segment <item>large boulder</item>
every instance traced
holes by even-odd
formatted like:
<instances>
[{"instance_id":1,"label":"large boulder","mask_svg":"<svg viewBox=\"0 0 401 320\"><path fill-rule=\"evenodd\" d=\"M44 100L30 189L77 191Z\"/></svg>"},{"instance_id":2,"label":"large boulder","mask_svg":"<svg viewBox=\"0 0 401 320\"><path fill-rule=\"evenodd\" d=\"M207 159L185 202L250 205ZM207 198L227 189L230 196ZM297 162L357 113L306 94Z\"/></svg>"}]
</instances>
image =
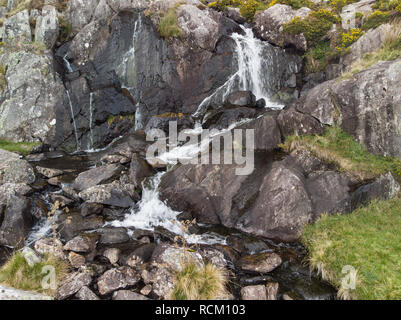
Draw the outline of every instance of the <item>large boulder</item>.
<instances>
[{"instance_id":1,"label":"large boulder","mask_svg":"<svg viewBox=\"0 0 401 320\"><path fill-rule=\"evenodd\" d=\"M4 170L3 183L26 184L32 184L36 179L34 171L31 165L25 160L19 159L9 163L8 167Z\"/></svg>"},{"instance_id":2,"label":"large boulder","mask_svg":"<svg viewBox=\"0 0 401 320\"><path fill-rule=\"evenodd\" d=\"M124 167L118 164L112 164L105 166L100 166L81 173L77 177L74 182L74 189L81 191L89 188L95 186L109 182L118 177L120 173L124 170Z\"/></svg>"},{"instance_id":3,"label":"large boulder","mask_svg":"<svg viewBox=\"0 0 401 320\"><path fill-rule=\"evenodd\" d=\"M140 276L132 269L128 267L117 268L111 269L105 272L98 280L97 284L100 295L105 295L119 289L123 289L129 286L133 286L140 280Z\"/></svg>"},{"instance_id":4,"label":"large boulder","mask_svg":"<svg viewBox=\"0 0 401 320\"><path fill-rule=\"evenodd\" d=\"M33 218L30 211L31 207L31 200L25 197L9 196L6 201L1 204L0 211L1 209L0 217L4 217L1 219L0 234L0 245L12 247L23 247L24 245L25 239L33 225Z\"/></svg>"},{"instance_id":5,"label":"large boulder","mask_svg":"<svg viewBox=\"0 0 401 320\"><path fill-rule=\"evenodd\" d=\"M7 68L5 76L7 83L1 103L0 114L0 138L17 142L25 141L32 142L41 142L45 144L53 144L56 136L57 129L63 114L67 112L60 104L63 99L65 90L60 78L53 68L54 62L50 53L43 51L39 44L35 43L30 50L28 47L22 47L17 50L4 50L0 57L0 64Z\"/></svg>"},{"instance_id":6,"label":"large boulder","mask_svg":"<svg viewBox=\"0 0 401 320\"><path fill-rule=\"evenodd\" d=\"M259 196L255 201L253 208L248 212L241 216L237 223L236 227L241 230L252 234L272 238L276 238L289 241L297 239L302 228L307 224L312 222L313 216L313 206L305 186L305 179L301 171L297 168L288 167L282 163L279 162L274 164L272 169L269 174L265 176L259 191Z\"/></svg>"},{"instance_id":7,"label":"large boulder","mask_svg":"<svg viewBox=\"0 0 401 320\"><path fill-rule=\"evenodd\" d=\"M133 201L130 194L118 183L112 183L110 184L100 185L88 188L83 191L79 193L79 197L85 201L91 203L98 203L106 205L114 206L118 207L127 208L133 205Z\"/></svg>"},{"instance_id":8,"label":"large boulder","mask_svg":"<svg viewBox=\"0 0 401 320\"><path fill-rule=\"evenodd\" d=\"M298 50L307 51L307 40L303 34L297 35L290 35L283 32L283 25L289 22L296 17L305 18L312 10L304 7L297 10L292 9L292 7L288 5L277 4L260 13L255 15L255 31L261 38L275 45L282 46L294 45Z\"/></svg>"},{"instance_id":9,"label":"large boulder","mask_svg":"<svg viewBox=\"0 0 401 320\"><path fill-rule=\"evenodd\" d=\"M340 81L334 80L325 82L310 90L297 106L297 111L311 116L324 125L338 125L345 131L350 134L358 141L366 146L369 151L375 154L388 155L401 158L401 129L399 119L401 115L401 93L399 89L399 84L401 80L401 59L396 61L380 62L368 69Z\"/></svg>"}]
</instances>

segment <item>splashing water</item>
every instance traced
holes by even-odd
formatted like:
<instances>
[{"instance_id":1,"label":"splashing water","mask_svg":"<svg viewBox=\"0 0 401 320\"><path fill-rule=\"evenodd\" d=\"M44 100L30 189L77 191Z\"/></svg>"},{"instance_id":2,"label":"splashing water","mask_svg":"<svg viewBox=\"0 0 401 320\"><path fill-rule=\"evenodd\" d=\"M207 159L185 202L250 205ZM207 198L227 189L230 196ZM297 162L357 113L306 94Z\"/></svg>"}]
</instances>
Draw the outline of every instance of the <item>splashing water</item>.
<instances>
[{"instance_id":1,"label":"splashing water","mask_svg":"<svg viewBox=\"0 0 401 320\"><path fill-rule=\"evenodd\" d=\"M180 212L170 209L164 202L159 199L159 193L158 188L165 172L159 172L148 181L148 184L144 184L143 187L142 200L138 203L138 207L131 209L131 213L127 215L123 221L114 221L110 223L111 226L128 228L132 227L140 229L153 231L155 227L160 226L178 235L182 235L188 243L203 243L207 244L220 243L225 243L225 239L217 234L210 233L206 235L182 234L181 223L176 219Z\"/></svg>"},{"instance_id":2,"label":"splashing water","mask_svg":"<svg viewBox=\"0 0 401 320\"><path fill-rule=\"evenodd\" d=\"M69 90L66 90L69 104L70 108L71 116L73 124L75 138L76 140L76 149L78 152L79 148L79 139L77 129L74 112L72 103Z\"/></svg>"},{"instance_id":3,"label":"splashing water","mask_svg":"<svg viewBox=\"0 0 401 320\"><path fill-rule=\"evenodd\" d=\"M70 63L67 59L67 54L63 56L63 60L68 72L71 73L73 72L73 70Z\"/></svg>"},{"instance_id":4,"label":"splashing water","mask_svg":"<svg viewBox=\"0 0 401 320\"><path fill-rule=\"evenodd\" d=\"M232 34L231 37L235 43L235 53L237 65L237 70L223 85L218 88L209 96L203 100L193 115L194 118L198 118L203 115L211 103L224 103L230 93L240 90L243 91L248 90L253 92L257 99L264 99L266 103L266 108L281 109L283 106L270 100L273 93L271 80L270 77L273 73L272 66L273 60L271 56L273 52L272 47L269 43L261 41L254 36L252 29L241 26L242 30L244 31L244 35L237 33Z\"/></svg>"},{"instance_id":5,"label":"splashing water","mask_svg":"<svg viewBox=\"0 0 401 320\"><path fill-rule=\"evenodd\" d=\"M90 138L90 144L88 147L89 150L93 150L94 146L93 129L93 92L90 93L89 111L89 120Z\"/></svg>"}]
</instances>

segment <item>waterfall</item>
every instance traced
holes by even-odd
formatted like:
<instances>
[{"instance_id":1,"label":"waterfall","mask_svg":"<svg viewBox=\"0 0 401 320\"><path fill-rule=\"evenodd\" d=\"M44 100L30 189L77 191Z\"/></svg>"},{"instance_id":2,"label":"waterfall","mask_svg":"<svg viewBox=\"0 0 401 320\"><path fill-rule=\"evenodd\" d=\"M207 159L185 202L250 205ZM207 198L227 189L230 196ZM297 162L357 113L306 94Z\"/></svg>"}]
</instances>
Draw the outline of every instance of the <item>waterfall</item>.
<instances>
[{"instance_id":1,"label":"waterfall","mask_svg":"<svg viewBox=\"0 0 401 320\"><path fill-rule=\"evenodd\" d=\"M67 69L67 70L69 73L73 72L73 70L70 63L67 59L67 54L66 53L63 57L63 60Z\"/></svg>"},{"instance_id":2,"label":"waterfall","mask_svg":"<svg viewBox=\"0 0 401 320\"><path fill-rule=\"evenodd\" d=\"M171 209L164 202L159 199L159 193L158 188L165 172L160 172L149 179L148 183L143 183L142 199L141 199L136 208L132 208L130 213L126 215L124 221L114 221L108 224L114 227L123 227L128 228L132 227L140 229L153 231L155 227L160 226L178 235L182 235L188 243L195 243L212 244L217 243L224 244L226 243L225 238L212 232L200 235L195 234L183 233L181 225L177 218L180 213Z\"/></svg>"},{"instance_id":3,"label":"waterfall","mask_svg":"<svg viewBox=\"0 0 401 320\"><path fill-rule=\"evenodd\" d=\"M118 67L117 72L120 76L121 81L123 87L127 87L127 71L131 62L132 65L135 66L135 56L136 44L137 40L142 28L142 15L141 17L140 13L138 18L135 22L132 40L131 48L124 54L122 62Z\"/></svg>"},{"instance_id":4,"label":"waterfall","mask_svg":"<svg viewBox=\"0 0 401 320\"><path fill-rule=\"evenodd\" d=\"M242 91L247 90L252 91L255 95L257 99L264 99L266 103L266 108L272 108L279 109L283 106L273 102L270 99L273 93L272 82L270 78L273 76L273 61L272 56L274 48L269 43L261 41L254 36L252 29L241 26L245 34L234 33L231 36L235 43L235 49L236 71L223 85L218 88L209 96L202 101L198 108L192 116L198 118L203 115L211 103L223 104L230 93L240 90Z\"/></svg>"},{"instance_id":5,"label":"waterfall","mask_svg":"<svg viewBox=\"0 0 401 320\"><path fill-rule=\"evenodd\" d=\"M74 113L73 107L69 91L70 90L66 90L69 103L71 114L71 116L73 124L74 131L76 142L76 149L78 152L79 148L79 141L77 129Z\"/></svg>"},{"instance_id":6,"label":"waterfall","mask_svg":"<svg viewBox=\"0 0 401 320\"><path fill-rule=\"evenodd\" d=\"M89 110L89 120L90 138L90 144L88 147L89 150L92 150L94 146L93 131L93 92L90 93Z\"/></svg>"}]
</instances>

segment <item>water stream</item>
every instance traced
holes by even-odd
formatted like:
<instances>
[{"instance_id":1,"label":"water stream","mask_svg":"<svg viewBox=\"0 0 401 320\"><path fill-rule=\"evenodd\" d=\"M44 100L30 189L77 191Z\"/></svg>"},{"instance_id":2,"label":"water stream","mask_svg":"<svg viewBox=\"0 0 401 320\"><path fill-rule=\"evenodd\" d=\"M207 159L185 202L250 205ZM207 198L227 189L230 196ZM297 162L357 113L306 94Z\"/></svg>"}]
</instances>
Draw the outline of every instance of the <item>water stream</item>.
<instances>
[{"instance_id":1,"label":"water stream","mask_svg":"<svg viewBox=\"0 0 401 320\"><path fill-rule=\"evenodd\" d=\"M69 90L66 90L67 95L70 108L71 116L73 124L74 133L76 142L76 150L78 151L80 148L78 133L76 124L74 112L73 105L71 99Z\"/></svg>"}]
</instances>

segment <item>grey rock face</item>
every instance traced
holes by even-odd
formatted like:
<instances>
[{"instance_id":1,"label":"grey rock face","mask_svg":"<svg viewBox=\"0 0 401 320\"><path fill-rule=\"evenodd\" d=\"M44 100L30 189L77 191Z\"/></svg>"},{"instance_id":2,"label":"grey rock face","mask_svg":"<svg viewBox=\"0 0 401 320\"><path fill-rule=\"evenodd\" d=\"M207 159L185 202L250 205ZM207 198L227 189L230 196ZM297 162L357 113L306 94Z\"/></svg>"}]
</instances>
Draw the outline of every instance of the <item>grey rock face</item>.
<instances>
[{"instance_id":1,"label":"grey rock face","mask_svg":"<svg viewBox=\"0 0 401 320\"><path fill-rule=\"evenodd\" d=\"M307 41L303 34L297 35L291 35L283 33L283 25L291 21L295 17L305 18L311 11L309 8L303 8L296 10L292 9L291 6L285 5L277 4L256 15L255 18L255 30L261 38L268 41L273 44L280 46L293 45L298 49L303 51L307 51Z\"/></svg>"},{"instance_id":2,"label":"grey rock face","mask_svg":"<svg viewBox=\"0 0 401 320\"><path fill-rule=\"evenodd\" d=\"M118 269L112 269L107 271L99 278L97 283L99 292L101 295L105 295L119 289L123 289L129 286L135 285L140 279L140 277L133 269L126 267L122 267Z\"/></svg>"},{"instance_id":3,"label":"grey rock face","mask_svg":"<svg viewBox=\"0 0 401 320\"><path fill-rule=\"evenodd\" d=\"M40 294L33 292L25 291L12 288L3 286L0 286L0 300L20 300L24 301L29 300L53 300L53 298L49 296Z\"/></svg>"},{"instance_id":4,"label":"grey rock face","mask_svg":"<svg viewBox=\"0 0 401 320\"><path fill-rule=\"evenodd\" d=\"M32 42L32 37L31 30L29 22L29 14L28 10L24 10L12 16L4 21L4 32L3 41L13 41Z\"/></svg>"},{"instance_id":5,"label":"grey rock face","mask_svg":"<svg viewBox=\"0 0 401 320\"><path fill-rule=\"evenodd\" d=\"M64 247L64 250L68 250L76 252L80 252L87 253L92 251L96 246L96 237L92 235L82 235L74 238L66 243Z\"/></svg>"},{"instance_id":6,"label":"grey rock face","mask_svg":"<svg viewBox=\"0 0 401 320\"><path fill-rule=\"evenodd\" d=\"M100 184L106 183L110 181L114 178L117 178L118 176L124 168L124 167L118 164L111 164L106 166L102 166L80 173L74 182L74 186L77 190L81 191Z\"/></svg>"},{"instance_id":7,"label":"grey rock face","mask_svg":"<svg viewBox=\"0 0 401 320\"><path fill-rule=\"evenodd\" d=\"M57 298L58 300L62 300L66 299L79 291L84 287L90 285L92 281L92 277L90 273L86 271L82 272L77 272L73 273L63 281L63 282L60 286L57 291Z\"/></svg>"},{"instance_id":8,"label":"grey rock face","mask_svg":"<svg viewBox=\"0 0 401 320\"><path fill-rule=\"evenodd\" d=\"M26 49L22 49L14 52L4 52L0 57L0 63L7 68L6 76L7 84L4 94L5 99L1 102L0 121L0 135L1 139L16 141L41 142L49 144L53 144L59 122L60 116L66 111L60 106L65 91L60 78L53 70L53 59L48 53L37 54Z\"/></svg>"},{"instance_id":9,"label":"grey rock face","mask_svg":"<svg viewBox=\"0 0 401 320\"><path fill-rule=\"evenodd\" d=\"M5 246L16 247L23 247L25 239L31 229L33 225L33 219L30 212L31 204L30 199L23 197L9 196L6 202L2 204L1 209L4 215L0 228L0 244Z\"/></svg>"},{"instance_id":10,"label":"grey rock face","mask_svg":"<svg viewBox=\"0 0 401 320\"><path fill-rule=\"evenodd\" d=\"M33 169L31 165L25 160L19 159L9 163L9 167L4 170L3 183L17 183L30 184L34 182L36 177Z\"/></svg>"},{"instance_id":11,"label":"grey rock face","mask_svg":"<svg viewBox=\"0 0 401 320\"><path fill-rule=\"evenodd\" d=\"M242 288L241 291L241 299L244 300L267 300L266 287L263 285L254 285L252 286L247 286Z\"/></svg>"},{"instance_id":12,"label":"grey rock face","mask_svg":"<svg viewBox=\"0 0 401 320\"><path fill-rule=\"evenodd\" d=\"M120 290L115 292L114 291L112 299L115 300L149 300L148 298L140 294L136 293L132 291L126 290Z\"/></svg>"},{"instance_id":13,"label":"grey rock face","mask_svg":"<svg viewBox=\"0 0 401 320\"><path fill-rule=\"evenodd\" d=\"M38 41L44 43L48 49L52 49L54 46L58 37L59 29L59 23L55 7L47 5L42 8L42 14L38 18L36 24L35 37L35 41Z\"/></svg>"},{"instance_id":14,"label":"grey rock face","mask_svg":"<svg viewBox=\"0 0 401 320\"><path fill-rule=\"evenodd\" d=\"M256 105L256 98L254 94L250 91L237 91L239 92L234 92L228 95L225 105L228 107L255 107Z\"/></svg>"},{"instance_id":15,"label":"grey rock face","mask_svg":"<svg viewBox=\"0 0 401 320\"><path fill-rule=\"evenodd\" d=\"M114 183L110 184L102 185L91 187L79 193L79 196L85 201L92 203L97 203L119 207L126 208L130 207L133 203L133 201L129 194L118 184Z\"/></svg>"},{"instance_id":16,"label":"grey rock face","mask_svg":"<svg viewBox=\"0 0 401 320\"><path fill-rule=\"evenodd\" d=\"M304 178L301 172L296 168L287 167L281 163L275 163L271 171L264 179L260 187L259 196L256 200L253 209L241 216L237 223L237 228L250 233L271 238L278 238L290 241L296 239L303 226L311 222L313 217L313 212L312 203L304 184Z\"/></svg>"},{"instance_id":17,"label":"grey rock face","mask_svg":"<svg viewBox=\"0 0 401 320\"><path fill-rule=\"evenodd\" d=\"M366 146L369 151L375 154L388 155L401 157L401 145L400 124L398 120L400 116L401 94L399 90L399 85L401 78L401 60L388 62L380 62L367 70L363 71L348 79L337 81L333 80L322 83L311 90L297 107L300 112L310 115L324 124L329 125L337 124L345 131L350 134L358 141Z\"/></svg>"},{"instance_id":18,"label":"grey rock face","mask_svg":"<svg viewBox=\"0 0 401 320\"><path fill-rule=\"evenodd\" d=\"M100 300L98 296L91 290L86 286L84 286L79 290L75 296L80 300Z\"/></svg>"}]
</instances>

